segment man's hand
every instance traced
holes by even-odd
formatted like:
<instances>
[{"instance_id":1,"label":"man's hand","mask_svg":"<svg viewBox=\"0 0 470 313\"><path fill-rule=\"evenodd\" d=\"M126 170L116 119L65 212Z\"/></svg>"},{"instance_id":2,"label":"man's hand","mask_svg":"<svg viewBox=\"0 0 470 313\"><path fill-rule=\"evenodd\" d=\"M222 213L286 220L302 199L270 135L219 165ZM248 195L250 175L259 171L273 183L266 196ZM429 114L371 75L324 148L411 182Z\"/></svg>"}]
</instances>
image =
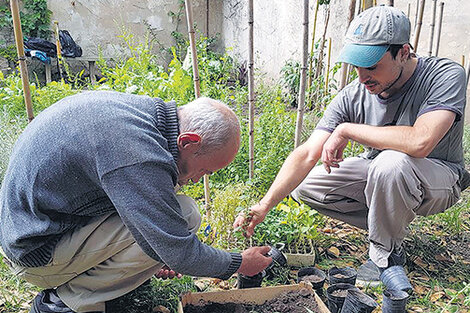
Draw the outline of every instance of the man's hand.
<instances>
[{"instance_id":1,"label":"man's hand","mask_svg":"<svg viewBox=\"0 0 470 313\"><path fill-rule=\"evenodd\" d=\"M172 279L176 277L177 278L181 278L183 274L177 273L169 268L168 266L164 265L160 270L159 272L155 274L155 277L165 279Z\"/></svg>"},{"instance_id":2,"label":"man's hand","mask_svg":"<svg viewBox=\"0 0 470 313\"><path fill-rule=\"evenodd\" d=\"M254 230L255 226L263 221L266 215L269 210L258 203L258 204L252 207L246 217L245 213L240 213L236 218L233 225L234 229L241 228L245 237L249 238L254 234Z\"/></svg>"},{"instance_id":3,"label":"man's hand","mask_svg":"<svg viewBox=\"0 0 470 313\"><path fill-rule=\"evenodd\" d=\"M257 274L263 270L272 263L272 258L266 256L268 252L272 249L268 246L263 246L261 247L252 247L242 252L242 263L240 267L237 272L247 276L253 276Z\"/></svg>"},{"instance_id":4,"label":"man's hand","mask_svg":"<svg viewBox=\"0 0 470 313\"><path fill-rule=\"evenodd\" d=\"M343 135L342 130L346 125L341 123L333 132L323 146L321 158L326 171L329 173L331 172L331 167L339 167L339 162L343 161L343 153L350 139Z\"/></svg>"}]
</instances>

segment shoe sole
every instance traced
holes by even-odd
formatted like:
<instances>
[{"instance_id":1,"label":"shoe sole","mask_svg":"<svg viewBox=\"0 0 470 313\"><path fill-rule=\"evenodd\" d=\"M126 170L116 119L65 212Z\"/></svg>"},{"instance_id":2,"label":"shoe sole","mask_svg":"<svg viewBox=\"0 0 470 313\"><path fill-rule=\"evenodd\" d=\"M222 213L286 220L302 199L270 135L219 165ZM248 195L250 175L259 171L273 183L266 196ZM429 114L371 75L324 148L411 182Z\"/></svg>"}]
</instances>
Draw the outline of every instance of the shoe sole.
<instances>
[{"instance_id":1,"label":"shoe sole","mask_svg":"<svg viewBox=\"0 0 470 313\"><path fill-rule=\"evenodd\" d=\"M370 287L376 287L380 285L381 283L381 281L365 281L357 279L356 280L356 286L363 287L363 288Z\"/></svg>"}]
</instances>

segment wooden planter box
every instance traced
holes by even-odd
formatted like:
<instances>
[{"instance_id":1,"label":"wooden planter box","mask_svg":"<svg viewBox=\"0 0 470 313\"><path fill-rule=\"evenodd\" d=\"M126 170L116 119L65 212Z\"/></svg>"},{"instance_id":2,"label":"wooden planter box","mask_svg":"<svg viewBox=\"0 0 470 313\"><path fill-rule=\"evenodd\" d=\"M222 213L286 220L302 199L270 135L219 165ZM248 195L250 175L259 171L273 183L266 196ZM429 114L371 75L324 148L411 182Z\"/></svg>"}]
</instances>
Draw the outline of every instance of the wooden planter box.
<instances>
[{"instance_id":1,"label":"wooden planter box","mask_svg":"<svg viewBox=\"0 0 470 313\"><path fill-rule=\"evenodd\" d=\"M309 290L315 297L319 309L319 313L330 313L327 307L316 294L310 285L303 282L293 285L286 285L270 287L265 287L245 289L239 289L219 291L209 292L187 293L181 296L178 306L178 313L184 313L184 307L189 304L197 305L201 301L209 303L235 303L254 304L259 305L278 296L282 293L288 291L296 291L305 288Z\"/></svg>"}]
</instances>

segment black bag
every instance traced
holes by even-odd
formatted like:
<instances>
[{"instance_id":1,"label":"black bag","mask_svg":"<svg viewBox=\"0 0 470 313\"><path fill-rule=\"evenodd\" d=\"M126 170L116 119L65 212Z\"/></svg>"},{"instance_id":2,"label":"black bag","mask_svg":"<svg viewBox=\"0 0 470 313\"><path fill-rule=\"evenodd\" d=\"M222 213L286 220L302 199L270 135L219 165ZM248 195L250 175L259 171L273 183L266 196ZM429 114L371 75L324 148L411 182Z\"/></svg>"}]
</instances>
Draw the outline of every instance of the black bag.
<instances>
[{"instance_id":1,"label":"black bag","mask_svg":"<svg viewBox=\"0 0 470 313\"><path fill-rule=\"evenodd\" d=\"M34 38L34 37L26 40L24 43L26 47L27 48L31 50L39 50L44 52L47 56L52 57L56 57L57 53L57 49L55 44L46 40L39 38Z\"/></svg>"},{"instance_id":2,"label":"black bag","mask_svg":"<svg viewBox=\"0 0 470 313\"><path fill-rule=\"evenodd\" d=\"M82 55L82 51L81 47L77 45L70 34L67 30L59 30L59 40L60 40L62 56L67 57L79 57Z\"/></svg>"}]
</instances>

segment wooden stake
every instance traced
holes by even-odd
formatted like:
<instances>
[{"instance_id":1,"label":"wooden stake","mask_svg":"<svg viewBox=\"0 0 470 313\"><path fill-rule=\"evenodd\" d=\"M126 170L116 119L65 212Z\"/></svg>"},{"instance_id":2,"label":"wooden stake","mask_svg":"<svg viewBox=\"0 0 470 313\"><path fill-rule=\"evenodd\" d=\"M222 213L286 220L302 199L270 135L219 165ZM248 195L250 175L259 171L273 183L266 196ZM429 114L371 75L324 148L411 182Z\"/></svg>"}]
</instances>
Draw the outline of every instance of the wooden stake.
<instances>
[{"instance_id":1,"label":"wooden stake","mask_svg":"<svg viewBox=\"0 0 470 313\"><path fill-rule=\"evenodd\" d=\"M388 0L387 3L388 1L387 5L390 6L394 6L394 0Z\"/></svg>"},{"instance_id":2,"label":"wooden stake","mask_svg":"<svg viewBox=\"0 0 470 313\"><path fill-rule=\"evenodd\" d=\"M462 55L461 58L461 63L462 67L465 67L465 55Z\"/></svg>"},{"instance_id":3,"label":"wooden stake","mask_svg":"<svg viewBox=\"0 0 470 313\"><path fill-rule=\"evenodd\" d=\"M328 85L329 83L329 73L330 67L331 53L331 49L332 41L331 36L328 40L328 49L327 60L327 64L325 76L325 83L324 94L327 95L329 91Z\"/></svg>"},{"instance_id":4,"label":"wooden stake","mask_svg":"<svg viewBox=\"0 0 470 313\"><path fill-rule=\"evenodd\" d=\"M297 114L295 136L295 149L301 144L301 138L305 101L306 81L308 58L308 34L309 14L308 0L304 0L303 13L304 13L303 26L303 35L302 58L301 71L299 91L299 97Z\"/></svg>"},{"instance_id":5,"label":"wooden stake","mask_svg":"<svg viewBox=\"0 0 470 313\"><path fill-rule=\"evenodd\" d=\"M424 9L425 4L425 0L420 0L420 7L418 20L417 24L416 31L415 35L413 49L414 47L414 52L417 52L418 50L418 46L421 28L422 24Z\"/></svg>"},{"instance_id":6,"label":"wooden stake","mask_svg":"<svg viewBox=\"0 0 470 313\"><path fill-rule=\"evenodd\" d=\"M438 56L439 49L440 43L441 34L442 28L443 14L444 6L444 2L441 2L440 5L440 11L438 21L439 21L438 23L437 36L436 41L435 56Z\"/></svg>"},{"instance_id":7,"label":"wooden stake","mask_svg":"<svg viewBox=\"0 0 470 313\"><path fill-rule=\"evenodd\" d=\"M470 79L470 62L467 62L466 73L467 83L467 87Z\"/></svg>"},{"instance_id":8,"label":"wooden stake","mask_svg":"<svg viewBox=\"0 0 470 313\"><path fill-rule=\"evenodd\" d=\"M196 47L195 32L193 22L192 7L191 0L185 0L186 13L187 21L191 52L193 73L195 96L197 98L199 98L201 94L200 91L200 84L198 68L197 57L197 51ZM205 201L206 209L209 216L210 214L210 201L209 176L204 174L204 181Z\"/></svg>"},{"instance_id":9,"label":"wooden stake","mask_svg":"<svg viewBox=\"0 0 470 313\"><path fill-rule=\"evenodd\" d=\"M210 0L206 0L206 33L205 35L208 39L209 35L209 12L210 4Z\"/></svg>"},{"instance_id":10,"label":"wooden stake","mask_svg":"<svg viewBox=\"0 0 470 313\"><path fill-rule=\"evenodd\" d=\"M416 0L416 8L415 12L414 27L414 32L416 32L417 23L418 19L419 11L419 4L420 0Z\"/></svg>"},{"instance_id":11,"label":"wooden stake","mask_svg":"<svg viewBox=\"0 0 470 313\"><path fill-rule=\"evenodd\" d=\"M407 10L407 17L409 20L410 17L411 3L408 3Z\"/></svg>"},{"instance_id":12,"label":"wooden stake","mask_svg":"<svg viewBox=\"0 0 470 313\"><path fill-rule=\"evenodd\" d=\"M347 63L342 63L341 68L341 78L340 83L339 90L343 89L346 85L349 68L349 67ZM350 24L354 17L356 2L356 0L350 0L349 9L349 14L347 26L348 28Z\"/></svg>"},{"instance_id":13,"label":"wooden stake","mask_svg":"<svg viewBox=\"0 0 470 313\"><path fill-rule=\"evenodd\" d=\"M308 81L307 88L310 88L312 81L313 60L314 49L315 45L315 36L317 21L318 12L320 0L317 0L317 1L314 13L313 29L312 34L311 46L309 62Z\"/></svg>"},{"instance_id":14,"label":"wooden stake","mask_svg":"<svg viewBox=\"0 0 470 313\"><path fill-rule=\"evenodd\" d=\"M374 0L363 0L363 10L367 10L367 9L372 7L374 3Z\"/></svg>"},{"instance_id":15,"label":"wooden stake","mask_svg":"<svg viewBox=\"0 0 470 313\"><path fill-rule=\"evenodd\" d=\"M19 63L23 90L26 109L29 123L34 119L32 107L31 93L30 89L28 73L25 54L24 49L23 36L19 11L19 7L18 0L10 0L14 31L16 45Z\"/></svg>"},{"instance_id":16,"label":"wooden stake","mask_svg":"<svg viewBox=\"0 0 470 313\"><path fill-rule=\"evenodd\" d=\"M61 47L60 41L59 30L58 21L54 21L54 32L56 41L57 55L57 65L60 79L63 80L62 67L61 69L62 64L62 60Z\"/></svg>"},{"instance_id":17,"label":"wooden stake","mask_svg":"<svg viewBox=\"0 0 470 313\"><path fill-rule=\"evenodd\" d=\"M433 4L432 15L430 26L430 34L429 45L428 56L432 56L432 51L434 34L435 26L436 12L437 4L437 0L433 0Z\"/></svg>"},{"instance_id":18,"label":"wooden stake","mask_svg":"<svg viewBox=\"0 0 470 313\"><path fill-rule=\"evenodd\" d=\"M248 18L249 30L248 34L249 36L248 40L249 44L248 55L248 72L249 110L249 177L252 178L254 177L254 108L255 104L254 79L254 7L254 0L248 0Z\"/></svg>"}]
</instances>

